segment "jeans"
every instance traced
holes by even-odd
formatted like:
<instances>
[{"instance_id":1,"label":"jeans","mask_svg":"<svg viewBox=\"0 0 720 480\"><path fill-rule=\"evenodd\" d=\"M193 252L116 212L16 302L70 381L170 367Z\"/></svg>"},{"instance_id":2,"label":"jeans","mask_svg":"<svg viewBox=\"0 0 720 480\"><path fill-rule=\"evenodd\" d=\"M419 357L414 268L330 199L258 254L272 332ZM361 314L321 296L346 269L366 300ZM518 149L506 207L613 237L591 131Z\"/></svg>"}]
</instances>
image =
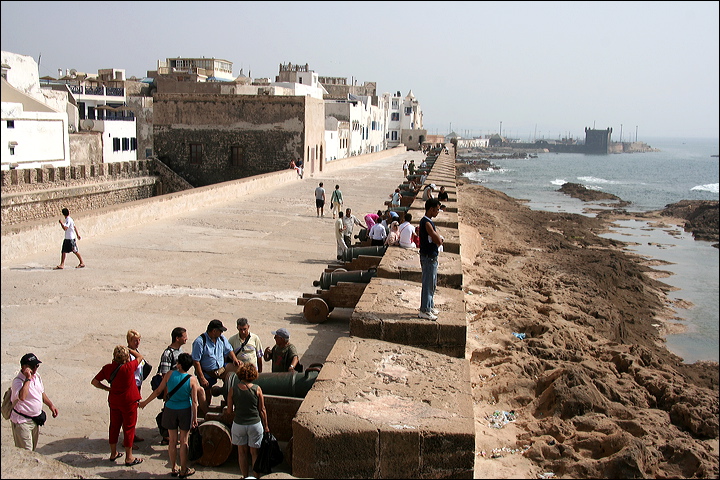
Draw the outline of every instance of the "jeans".
<instances>
[{"instance_id":1,"label":"jeans","mask_svg":"<svg viewBox=\"0 0 720 480\"><path fill-rule=\"evenodd\" d=\"M432 308L434 308L434 295L437 283L438 256L431 257L424 255L420 255L420 260L422 272L421 283L421 301L420 312L427 312Z\"/></svg>"}]
</instances>

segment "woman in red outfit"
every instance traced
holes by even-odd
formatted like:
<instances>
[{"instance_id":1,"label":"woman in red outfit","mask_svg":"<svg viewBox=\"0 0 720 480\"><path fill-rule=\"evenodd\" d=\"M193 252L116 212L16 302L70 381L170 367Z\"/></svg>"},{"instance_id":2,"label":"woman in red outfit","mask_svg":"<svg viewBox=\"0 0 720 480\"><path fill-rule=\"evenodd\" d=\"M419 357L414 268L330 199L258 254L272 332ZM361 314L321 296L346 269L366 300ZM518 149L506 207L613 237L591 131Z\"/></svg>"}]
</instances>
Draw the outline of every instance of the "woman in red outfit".
<instances>
[{"instance_id":1,"label":"woman in red outfit","mask_svg":"<svg viewBox=\"0 0 720 480\"><path fill-rule=\"evenodd\" d=\"M91 382L95 387L109 392L108 399L110 410L109 440L111 452L109 460L114 461L123 455L117 452L117 444L121 427L124 433L123 446L125 450L125 466L131 466L142 463L142 459L133 456L132 450L137 420L138 403L141 399L135 380L135 371L143 358L142 354L123 345L117 345L114 350L112 362L104 366ZM130 361L130 353L134 356L134 360ZM109 386L103 383L104 379L108 382Z\"/></svg>"}]
</instances>

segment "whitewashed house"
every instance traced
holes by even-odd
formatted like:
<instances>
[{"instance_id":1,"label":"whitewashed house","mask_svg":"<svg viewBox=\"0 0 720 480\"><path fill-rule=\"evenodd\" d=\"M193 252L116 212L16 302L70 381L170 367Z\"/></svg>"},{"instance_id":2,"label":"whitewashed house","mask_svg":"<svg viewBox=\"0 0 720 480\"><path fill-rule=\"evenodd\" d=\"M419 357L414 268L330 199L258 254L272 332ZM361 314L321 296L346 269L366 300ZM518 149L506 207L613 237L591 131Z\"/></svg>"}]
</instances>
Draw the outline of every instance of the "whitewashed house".
<instances>
[{"instance_id":1,"label":"whitewashed house","mask_svg":"<svg viewBox=\"0 0 720 480\"><path fill-rule=\"evenodd\" d=\"M70 120L67 109L67 93L59 92L43 92L40 87L37 61L29 56L2 51L1 131L2 152L1 156L1 170L35 168L40 168L45 166L60 167L70 165L70 153L69 140Z\"/></svg>"}]
</instances>

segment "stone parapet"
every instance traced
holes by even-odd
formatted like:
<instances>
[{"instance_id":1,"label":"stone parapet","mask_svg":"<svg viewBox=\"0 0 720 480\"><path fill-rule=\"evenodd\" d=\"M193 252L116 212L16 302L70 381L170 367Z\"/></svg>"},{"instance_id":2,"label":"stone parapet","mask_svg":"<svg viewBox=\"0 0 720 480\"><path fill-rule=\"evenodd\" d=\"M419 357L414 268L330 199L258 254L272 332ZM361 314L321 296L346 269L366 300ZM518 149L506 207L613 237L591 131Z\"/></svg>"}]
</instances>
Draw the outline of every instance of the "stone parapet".
<instances>
[{"instance_id":1,"label":"stone parapet","mask_svg":"<svg viewBox=\"0 0 720 480\"><path fill-rule=\"evenodd\" d=\"M340 337L328 356L322 370L293 420L293 442L292 471L294 476L304 478L472 478L474 469L475 431L469 365L467 361L421 349L370 339Z\"/></svg>"}]
</instances>

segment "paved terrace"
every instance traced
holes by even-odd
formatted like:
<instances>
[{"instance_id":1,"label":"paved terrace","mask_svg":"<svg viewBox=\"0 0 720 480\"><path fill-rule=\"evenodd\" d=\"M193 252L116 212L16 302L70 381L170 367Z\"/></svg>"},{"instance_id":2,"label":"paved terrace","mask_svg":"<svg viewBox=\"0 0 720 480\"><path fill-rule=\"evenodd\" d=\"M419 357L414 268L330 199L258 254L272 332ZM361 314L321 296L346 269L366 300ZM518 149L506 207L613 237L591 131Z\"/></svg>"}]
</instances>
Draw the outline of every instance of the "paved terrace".
<instances>
[{"instance_id":1,"label":"paved terrace","mask_svg":"<svg viewBox=\"0 0 720 480\"><path fill-rule=\"evenodd\" d=\"M88 384L101 365L109 361L114 344L124 343L127 329L136 329L143 335L141 349L155 366L174 326L185 326L192 340L204 330L210 319L221 319L233 335L235 318L245 315L265 346L273 345L271 330L287 327L305 365L322 363L326 365L299 412L294 449L293 474L317 478L473 476L474 434L468 367L464 357L465 322L455 202L436 221L450 245L441 262L437 303L443 313L437 323L415 318L420 294L418 257L396 247L388 250L357 309L334 309L325 323L311 324L304 320L296 298L314 290L312 284L336 257L332 215L316 218L313 191L322 180L328 196L339 183L346 203L359 218L383 208L389 194L403 181L401 164L407 159L419 164L426 155L399 149L332 166L299 180L289 171L211 186L91 212L71 213L83 237L79 244L87 269L75 269L75 255L69 255L64 271L52 270L59 260L63 232L54 220L2 230L2 385L6 386L17 371L17 359L30 349L44 361L43 374L48 392L69 387L79 389L74 405L62 405L63 414L78 419L63 432L44 429L40 452L57 457L72 449L106 455L106 396L94 391ZM426 183L445 184L455 200L454 166L450 157L442 154ZM156 437L153 406L140 413L138 425L141 436ZM423 213L420 199L409 206L416 225ZM391 417L372 407L396 405ZM343 451L350 445L363 448L361 455ZM323 428L322 419L333 414L332 428ZM3 424L3 443L11 441L8 425ZM440 377L444 380L435 384L421 379Z\"/></svg>"}]
</instances>

